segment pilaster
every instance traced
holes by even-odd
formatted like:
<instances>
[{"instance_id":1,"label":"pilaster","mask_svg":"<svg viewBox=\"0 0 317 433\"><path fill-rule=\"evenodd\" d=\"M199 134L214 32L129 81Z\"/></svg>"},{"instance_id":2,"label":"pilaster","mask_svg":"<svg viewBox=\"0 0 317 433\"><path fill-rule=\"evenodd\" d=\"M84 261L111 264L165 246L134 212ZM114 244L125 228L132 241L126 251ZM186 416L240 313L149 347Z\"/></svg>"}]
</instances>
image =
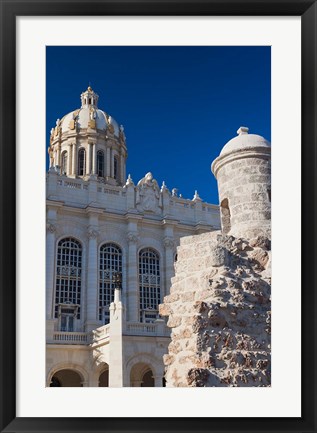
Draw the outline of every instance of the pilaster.
<instances>
[{"instance_id":1,"label":"pilaster","mask_svg":"<svg viewBox=\"0 0 317 433\"><path fill-rule=\"evenodd\" d=\"M57 192L57 184L58 174L54 166L52 166L49 170L47 176L47 188L46 197L48 198L56 196Z\"/></svg>"},{"instance_id":2,"label":"pilaster","mask_svg":"<svg viewBox=\"0 0 317 433\"><path fill-rule=\"evenodd\" d=\"M130 175L129 175L125 185L126 191L127 209L128 211L136 209L135 208L135 186L133 181Z\"/></svg>"},{"instance_id":3,"label":"pilaster","mask_svg":"<svg viewBox=\"0 0 317 433\"><path fill-rule=\"evenodd\" d=\"M123 387L123 343L122 339L123 329L123 323L124 309L120 297L116 288L115 293L115 298L114 302L110 306L110 339L111 349L109 352L109 387Z\"/></svg>"},{"instance_id":4,"label":"pilaster","mask_svg":"<svg viewBox=\"0 0 317 433\"><path fill-rule=\"evenodd\" d=\"M176 246L174 239L174 225L173 220L166 219L163 221L164 227L164 237L163 242L165 249L165 258L164 256L165 261L164 266L165 264L165 296L170 293L171 279L174 275L174 255Z\"/></svg>"},{"instance_id":5,"label":"pilaster","mask_svg":"<svg viewBox=\"0 0 317 433\"><path fill-rule=\"evenodd\" d=\"M128 232L127 236L128 246L128 270L127 274L128 278L127 285L127 320L131 322L139 322L138 310L139 312L138 304L139 296L138 292L137 269L137 252L138 234L134 226L134 230ZM132 228L131 224L129 228Z\"/></svg>"},{"instance_id":6,"label":"pilaster","mask_svg":"<svg viewBox=\"0 0 317 433\"><path fill-rule=\"evenodd\" d=\"M98 315L97 317L98 295L98 260L97 241L99 233L99 227L98 214L89 211L89 224L87 232L88 242L88 249L87 272L87 292L86 303L87 307L86 314L86 332L88 332L95 328L99 326Z\"/></svg>"},{"instance_id":7,"label":"pilaster","mask_svg":"<svg viewBox=\"0 0 317 433\"><path fill-rule=\"evenodd\" d=\"M54 283L54 275L55 271L54 267L55 261L55 244L56 222L56 210L51 210L49 211L51 219L47 221L46 230L46 293L46 319L54 319L53 310Z\"/></svg>"}]
</instances>

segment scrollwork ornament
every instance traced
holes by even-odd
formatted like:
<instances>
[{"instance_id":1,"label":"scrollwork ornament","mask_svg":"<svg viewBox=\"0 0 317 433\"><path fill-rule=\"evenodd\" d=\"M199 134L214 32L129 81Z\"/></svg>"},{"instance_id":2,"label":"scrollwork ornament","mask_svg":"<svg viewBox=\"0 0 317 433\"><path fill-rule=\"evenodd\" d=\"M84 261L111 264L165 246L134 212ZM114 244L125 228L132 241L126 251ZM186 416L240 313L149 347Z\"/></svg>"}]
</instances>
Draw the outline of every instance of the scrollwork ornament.
<instances>
[{"instance_id":1,"label":"scrollwork ornament","mask_svg":"<svg viewBox=\"0 0 317 433\"><path fill-rule=\"evenodd\" d=\"M136 233L131 232L127 234L127 241L130 243L137 243L139 238L138 234Z\"/></svg>"},{"instance_id":2,"label":"scrollwork ornament","mask_svg":"<svg viewBox=\"0 0 317 433\"><path fill-rule=\"evenodd\" d=\"M87 236L89 240L93 239L93 240L97 239L97 238L99 234L100 233L96 230L91 228L87 230Z\"/></svg>"},{"instance_id":3,"label":"scrollwork ornament","mask_svg":"<svg viewBox=\"0 0 317 433\"><path fill-rule=\"evenodd\" d=\"M53 234L56 232L56 226L50 222L47 222L46 227L47 232Z\"/></svg>"},{"instance_id":4,"label":"scrollwork ornament","mask_svg":"<svg viewBox=\"0 0 317 433\"><path fill-rule=\"evenodd\" d=\"M164 242L165 249L166 248L173 248L175 247L175 243L173 238L166 237L163 242Z\"/></svg>"}]
</instances>

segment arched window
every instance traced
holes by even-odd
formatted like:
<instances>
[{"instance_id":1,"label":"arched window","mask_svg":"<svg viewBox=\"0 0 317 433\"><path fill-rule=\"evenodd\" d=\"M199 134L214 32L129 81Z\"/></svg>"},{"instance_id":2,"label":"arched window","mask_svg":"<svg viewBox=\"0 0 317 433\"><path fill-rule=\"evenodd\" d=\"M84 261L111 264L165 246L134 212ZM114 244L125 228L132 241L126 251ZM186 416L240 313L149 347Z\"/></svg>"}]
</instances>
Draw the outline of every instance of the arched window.
<instances>
[{"instance_id":1,"label":"arched window","mask_svg":"<svg viewBox=\"0 0 317 433\"><path fill-rule=\"evenodd\" d=\"M82 248L80 243L75 239L68 237L59 241L57 251L56 274L55 307L55 318L60 318L60 330L69 332L74 331L74 318L80 319L81 287L82 255Z\"/></svg>"},{"instance_id":2,"label":"arched window","mask_svg":"<svg viewBox=\"0 0 317 433\"><path fill-rule=\"evenodd\" d=\"M97 153L97 175L100 177L104 177L104 155L103 151L99 150Z\"/></svg>"},{"instance_id":3,"label":"arched window","mask_svg":"<svg viewBox=\"0 0 317 433\"><path fill-rule=\"evenodd\" d=\"M114 156L114 172L113 170L114 176L113 175L114 179L118 179L119 171L118 157L116 156Z\"/></svg>"},{"instance_id":4,"label":"arched window","mask_svg":"<svg viewBox=\"0 0 317 433\"><path fill-rule=\"evenodd\" d=\"M158 312L158 306L161 302L160 283L160 269L159 256L157 252L150 248L145 248L140 251L139 256L139 285L140 307L140 321L150 323L156 320Z\"/></svg>"},{"instance_id":5,"label":"arched window","mask_svg":"<svg viewBox=\"0 0 317 433\"><path fill-rule=\"evenodd\" d=\"M108 243L101 246L100 250L99 273L99 318L104 324L109 323L109 308L110 304L114 301L114 291L115 285L113 279L115 272L122 272L122 251L120 247L112 243Z\"/></svg>"},{"instance_id":6,"label":"arched window","mask_svg":"<svg viewBox=\"0 0 317 433\"><path fill-rule=\"evenodd\" d=\"M78 174L79 176L83 176L85 173L86 158L86 154L85 149L81 148L78 153Z\"/></svg>"},{"instance_id":7,"label":"arched window","mask_svg":"<svg viewBox=\"0 0 317 433\"><path fill-rule=\"evenodd\" d=\"M62 153L61 160L61 174L67 174L67 166L68 156L67 151L65 151Z\"/></svg>"}]
</instances>

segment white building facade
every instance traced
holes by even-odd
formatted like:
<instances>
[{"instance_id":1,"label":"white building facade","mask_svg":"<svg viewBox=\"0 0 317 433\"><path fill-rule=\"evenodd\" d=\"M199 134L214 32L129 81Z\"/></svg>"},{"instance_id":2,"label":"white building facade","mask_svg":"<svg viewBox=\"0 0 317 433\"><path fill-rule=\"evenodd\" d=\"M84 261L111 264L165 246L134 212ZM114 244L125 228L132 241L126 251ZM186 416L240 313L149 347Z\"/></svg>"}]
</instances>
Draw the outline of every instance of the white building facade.
<instances>
[{"instance_id":1,"label":"white building facade","mask_svg":"<svg viewBox=\"0 0 317 433\"><path fill-rule=\"evenodd\" d=\"M52 129L49 148L50 166L47 176L46 305L46 334L47 338L46 361L46 386L164 386L164 369L162 357L167 351L170 331L165 322L158 314L158 306L169 292L176 258L176 249L181 237L220 229L219 207L203 202L196 193L191 201L178 196L176 190L169 191L164 183L160 188L150 172L136 184L126 173L127 150L124 129L110 116L98 108L98 95L89 87L81 96L81 107L56 121L56 127Z\"/></svg>"}]
</instances>

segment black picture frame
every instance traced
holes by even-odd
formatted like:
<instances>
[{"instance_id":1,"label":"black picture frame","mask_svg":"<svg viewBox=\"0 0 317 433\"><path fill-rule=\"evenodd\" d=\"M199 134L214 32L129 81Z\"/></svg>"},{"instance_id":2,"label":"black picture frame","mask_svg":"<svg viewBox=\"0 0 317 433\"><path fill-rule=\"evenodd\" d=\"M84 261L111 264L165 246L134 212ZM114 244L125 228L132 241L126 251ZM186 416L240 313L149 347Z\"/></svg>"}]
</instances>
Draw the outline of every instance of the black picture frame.
<instances>
[{"instance_id":1,"label":"black picture frame","mask_svg":"<svg viewBox=\"0 0 317 433\"><path fill-rule=\"evenodd\" d=\"M317 57L317 1L295 0L254 0L250 1L230 0L175 0L165 1L95 0L91 1L75 0L54 0L30 1L0 0L1 51L0 56L1 74L0 177L1 204L0 223L0 276L1 280L0 303L1 344L0 359L0 431L5 432L73 432L174 432L179 431L202 432L316 432L316 374L317 370L316 359L316 223L316 163L317 77L316 73ZM302 134L301 138L302 172L301 183L302 201L301 206L302 226L301 230L302 242L302 378L302 417L295 418L176 418L16 418L16 351L15 346L16 324L16 229L16 123L16 16L89 16L121 15L204 16L208 15L221 16L300 16L302 27L301 33L302 39Z\"/></svg>"}]
</instances>

